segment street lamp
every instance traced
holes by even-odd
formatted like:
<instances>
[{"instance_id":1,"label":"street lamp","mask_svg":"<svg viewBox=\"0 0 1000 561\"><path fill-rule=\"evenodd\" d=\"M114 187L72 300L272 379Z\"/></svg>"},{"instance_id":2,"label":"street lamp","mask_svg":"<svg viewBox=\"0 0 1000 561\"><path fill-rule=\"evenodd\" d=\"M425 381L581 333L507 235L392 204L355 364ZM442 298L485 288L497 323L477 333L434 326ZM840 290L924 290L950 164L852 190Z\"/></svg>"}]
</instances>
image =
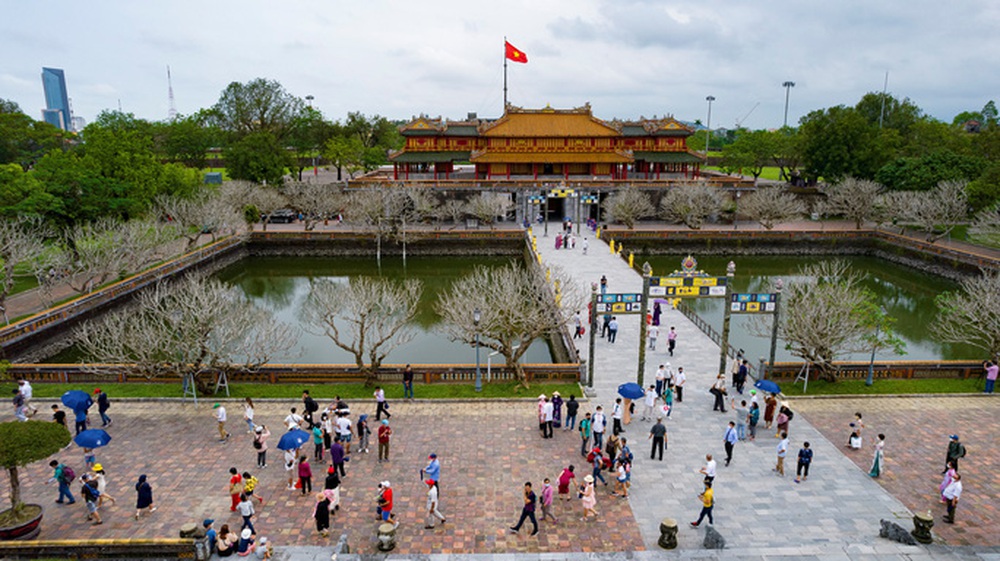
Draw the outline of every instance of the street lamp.
<instances>
[{"instance_id":1,"label":"street lamp","mask_svg":"<svg viewBox=\"0 0 1000 561\"><path fill-rule=\"evenodd\" d=\"M878 339L880 331L881 321L876 324L873 342L873 346L867 378L865 382L866 386L872 386L874 381L874 363L877 347L878 349ZM880 311L880 320L886 316L887 312L885 308L881 306Z\"/></svg>"},{"instance_id":2,"label":"street lamp","mask_svg":"<svg viewBox=\"0 0 1000 561\"><path fill-rule=\"evenodd\" d=\"M711 130L710 126L711 122L711 111L712 103L716 98L710 95L706 97L708 104L708 108L706 130L706 150L705 148L706 159L709 149Z\"/></svg>"},{"instance_id":3,"label":"street lamp","mask_svg":"<svg viewBox=\"0 0 1000 561\"><path fill-rule=\"evenodd\" d=\"M478 328L481 318L481 311L477 306L473 312L473 318L475 329L476 361L476 367L475 390L477 392L482 392L482 379L480 366L479 339L479 333Z\"/></svg>"},{"instance_id":4,"label":"street lamp","mask_svg":"<svg viewBox=\"0 0 1000 561\"><path fill-rule=\"evenodd\" d=\"M317 156L315 150L312 157L314 170L314 176L318 176ZM308 103L308 106L310 110L313 108L313 103L312 103L315 98L314 96L310 94L305 97Z\"/></svg>"},{"instance_id":5,"label":"street lamp","mask_svg":"<svg viewBox=\"0 0 1000 561\"><path fill-rule=\"evenodd\" d=\"M784 120L783 127L787 127L788 108L789 102L790 88L794 87L795 83L791 81L785 81L782 85L786 90L786 95L784 113Z\"/></svg>"}]
</instances>

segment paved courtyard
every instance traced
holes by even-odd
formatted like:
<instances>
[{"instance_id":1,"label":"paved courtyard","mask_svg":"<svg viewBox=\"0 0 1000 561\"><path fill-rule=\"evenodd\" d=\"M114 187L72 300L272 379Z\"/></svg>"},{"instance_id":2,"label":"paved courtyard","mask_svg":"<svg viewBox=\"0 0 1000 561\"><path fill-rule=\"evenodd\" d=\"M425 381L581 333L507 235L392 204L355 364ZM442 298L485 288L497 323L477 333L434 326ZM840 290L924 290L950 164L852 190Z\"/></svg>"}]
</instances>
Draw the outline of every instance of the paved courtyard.
<instances>
[{"instance_id":1,"label":"paved courtyard","mask_svg":"<svg viewBox=\"0 0 1000 561\"><path fill-rule=\"evenodd\" d=\"M564 466L574 462L581 468L577 435L558 431L554 440L539 439L534 402L452 403L448 404L398 403L393 404L391 462L379 465L374 454L352 454L343 483L341 511L332 518L330 539L319 538L311 519L315 498L286 490L280 455L273 447L281 433L278 426L294 402L257 404L257 421L274 428L268 469L256 470L256 455L244 422L229 422L232 439L228 444L218 443L209 403L113 403L112 443L96 455L109 475L108 491L120 502L102 510L106 523L94 527L85 521L86 511L75 483L73 491L79 501L73 506L56 505L57 488L44 482L52 475L47 461L37 462L22 471L23 497L46 507L40 539L126 538L175 537L182 522L214 518L218 529L224 522L239 528L241 517L229 511L228 468L252 471L260 480L259 493L267 500L254 523L261 535L272 537L276 545L332 545L344 531L356 552L374 552L375 502L377 482L388 479L395 490L395 512L399 521L397 552L417 554L464 552L470 553L579 551L583 552L642 550L642 539L627 502L602 493L599 499L600 524L581 522L579 502L555 505L560 524L542 523L539 535L529 538L530 524L517 536L507 532L519 516L523 483L530 480L539 491L545 476L555 481ZM442 461L441 508L449 522L435 530L423 529L426 488L418 477L430 452L436 452ZM138 521L134 520L135 482L139 474L148 474L158 511ZM83 473L83 451L74 445L55 457ZM352 405L353 416L366 412L374 416L374 402ZM238 403L228 403L231 420L242 418ZM325 467L313 464L313 471L325 474ZM5 489L0 509L8 505Z\"/></svg>"},{"instance_id":2,"label":"paved courtyard","mask_svg":"<svg viewBox=\"0 0 1000 561\"><path fill-rule=\"evenodd\" d=\"M855 411L862 412L868 438L863 450L853 451L842 446L842 450L859 468L868 471L871 460L870 438L881 432L887 435L886 472L878 482L914 512L932 511L936 519L935 534L951 545L993 545L1000 541L996 533L1000 525L1000 443L995 426L1000 412L1000 398L943 397L911 398L798 400L795 405L797 410L826 437L837 445L846 442L849 423ZM959 464L964 489L956 515L956 524L950 525L940 522L946 508L938 502L938 492L949 436L958 433L969 454Z\"/></svg>"}]
</instances>

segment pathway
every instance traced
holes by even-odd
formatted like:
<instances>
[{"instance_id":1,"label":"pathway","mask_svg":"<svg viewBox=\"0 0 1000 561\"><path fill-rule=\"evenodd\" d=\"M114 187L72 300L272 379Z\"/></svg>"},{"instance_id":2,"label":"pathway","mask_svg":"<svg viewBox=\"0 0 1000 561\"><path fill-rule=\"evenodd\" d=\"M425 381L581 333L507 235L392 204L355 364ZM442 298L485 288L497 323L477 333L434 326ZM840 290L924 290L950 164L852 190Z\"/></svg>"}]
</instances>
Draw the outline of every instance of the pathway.
<instances>
[{"instance_id":1,"label":"pathway","mask_svg":"<svg viewBox=\"0 0 1000 561\"><path fill-rule=\"evenodd\" d=\"M733 548L794 550L807 555L830 549L847 551L849 547L873 547L881 553L897 547L877 538L880 519L897 520L908 527L909 511L841 453L836 447L799 415L793 422L786 478L777 477L771 470L775 461L775 433L761 430L757 442L738 444L730 468L719 461L719 474L715 483L715 525ZM652 423L634 420L625 434L636 457L630 503L648 549L655 549L660 519L671 516L680 522L680 548L699 548L704 532L686 525L698 515L702 476L697 473L706 453L713 453L718 461L725 457L722 442L727 422L734 418L733 414L712 413L713 398L707 391L718 369L719 348L677 311L664 309L660 328L677 327L678 342L674 357L667 357L662 335L656 352L647 352L646 382L653 381L657 363L671 361L673 368L684 367L688 377L684 403L677 405L667 425L669 443L664 462L649 460L647 434ZM538 246L545 264L562 267L573 275L585 291L604 274L608 277L609 292L640 292L642 279L625 261L610 254L608 246L591 235L589 255L583 256L579 241L575 250L554 250L554 229L550 227L550 237L539 237ZM623 316L617 340L613 345L597 338L594 385L597 396L593 401L609 411L619 384L636 379L639 324L638 316ZM801 484L793 484L794 458L803 441L809 441L816 453L810 480ZM587 357L587 339L578 345L582 356Z\"/></svg>"}]
</instances>

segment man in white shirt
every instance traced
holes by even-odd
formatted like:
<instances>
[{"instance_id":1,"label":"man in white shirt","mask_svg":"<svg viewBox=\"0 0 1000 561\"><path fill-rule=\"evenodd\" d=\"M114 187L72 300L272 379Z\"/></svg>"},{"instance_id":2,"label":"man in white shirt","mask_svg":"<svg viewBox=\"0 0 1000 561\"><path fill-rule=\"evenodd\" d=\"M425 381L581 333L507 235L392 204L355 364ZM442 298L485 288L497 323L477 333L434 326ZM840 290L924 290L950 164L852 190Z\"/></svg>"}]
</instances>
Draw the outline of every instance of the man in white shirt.
<instances>
[{"instance_id":1,"label":"man in white shirt","mask_svg":"<svg viewBox=\"0 0 1000 561\"><path fill-rule=\"evenodd\" d=\"M612 415L613 423L613 435L617 436L619 434L625 432L622 425L623 411L622 398L617 398L613 407Z\"/></svg>"},{"instance_id":2,"label":"man in white shirt","mask_svg":"<svg viewBox=\"0 0 1000 561\"><path fill-rule=\"evenodd\" d=\"M662 364L660 364L656 372L655 379L655 388L657 395L663 395L664 386L665 380L665 366Z\"/></svg>"},{"instance_id":3,"label":"man in white shirt","mask_svg":"<svg viewBox=\"0 0 1000 561\"><path fill-rule=\"evenodd\" d=\"M31 401L33 397L33 389L30 383L24 379L18 380L19 390L24 399L23 411L27 417L33 417L37 412L37 408L32 405Z\"/></svg>"},{"instance_id":4,"label":"man in white shirt","mask_svg":"<svg viewBox=\"0 0 1000 561\"><path fill-rule=\"evenodd\" d=\"M227 416L226 409L219 403L214 403L213 410L214 416L217 422L218 431L220 436L219 442L225 442L229 439L230 435L225 428L225 424L227 420Z\"/></svg>"},{"instance_id":5,"label":"man in white shirt","mask_svg":"<svg viewBox=\"0 0 1000 561\"><path fill-rule=\"evenodd\" d=\"M706 462L704 466L698 472L705 475L705 483L711 483L714 479L716 475L716 462L713 458L712 454L706 454Z\"/></svg>"},{"instance_id":6,"label":"man in white shirt","mask_svg":"<svg viewBox=\"0 0 1000 561\"><path fill-rule=\"evenodd\" d=\"M675 376L674 377L674 381L675 401L679 403L683 401L683 387L686 381L686 375L684 371L683 367L679 367Z\"/></svg>"},{"instance_id":7,"label":"man in white shirt","mask_svg":"<svg viewBox=\"0 0 1000 561\"><path fill-rule=\"evenodd\" d=\"M777 472L779 476L784 476L784 460L787 454L789 443L787 433L781 433L781 440L777 447L777 463L775 468L773 471Z\"/></svg>"},{"instance_id":8,"label":"man in white shirt","mask_svg":"<svg viewBox=\"0 0 1000 561\"><path fill-rule=\"evenodd\" d=\"M658 336L659 332L659 328L655 325L651 325L648 329L649 349L655 351L656 343Z\"/></svg>"},{"instance_id":9,"label":"man in white shirt","mask_svg":"<svg viewBox=\"0 0 1000 561\"><path fill-rule=\"evenodd\" d=\"M337 433L344 447L345 455L350 453L351 440L352 440L351 422L348 416L344 415L337 416L335 423Z\"/></svg>"},{"instance_id":10,"label":"man in white shirt","mask_svg":"<svg viewBox=\"0 0 1000 561\"><path fill-rule=\"evenodd\" d=\"M943 519L945 523L953 524L954 520L955 512L962 490L961 475L956 473L953 478L952 482L946 487L942 494L947 502L947 513Z\"/></svg>"},{"instance_id":11,"label":"man in white shirt","mask_svg":"<svg viewBox=\"0 0 1000 561\"><path fill-rule=\"evenodd\" d=\"M301 428L301 424L304 420L303 417L297 414L297 409L293 407L290 411L290 414L284 419L284 423L288 431Z\"/></svg>"},{"instance_id":12,"label":"man in white shirt","mask_svg":"<svg viewBox=\"0 0 1000 561\"><path fill-rule=\"evenodd\" d=\"M603 445L603 436L606 426L606 419L601 406L597 406L594 414L592 418L592 430L594 443L594 447L601 448Z\"/></svg>"},{"instance_id":13,"label":"man in white shirt","mask_svg":"<svg viewBox=\"0 0 1000 561\"><path fill-rule=\"evenodd\" d=\"M543 426L543 438L553 438L553 431L554 407L549 397L546 397L542 406Z\"/></svg>"},{"instance_id":14,"label":"man in white shirt","mask_svg":"<svg viewBox=\"0 0 1000 561\"><path fill-rule=\"evenodd\" d=\"M650 385L644 397L644 408L641 420L653 419L654 407L658 396L654 387L656 386Z\"/></svg>"}]
</instances>

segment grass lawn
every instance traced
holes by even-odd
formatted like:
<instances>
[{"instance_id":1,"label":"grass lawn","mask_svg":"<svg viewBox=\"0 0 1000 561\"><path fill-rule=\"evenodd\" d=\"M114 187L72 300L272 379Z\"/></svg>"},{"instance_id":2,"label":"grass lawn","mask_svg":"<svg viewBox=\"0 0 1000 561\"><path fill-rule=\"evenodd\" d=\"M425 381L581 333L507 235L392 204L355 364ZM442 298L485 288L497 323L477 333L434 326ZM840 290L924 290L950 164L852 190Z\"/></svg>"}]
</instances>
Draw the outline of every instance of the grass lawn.
<instances>
[{"instance_id":1,"label":"grass lawn","mask_svg":"<svg viewBox=\"0 0 1000 561\"><path fill-rule=\"evenodd\" d=\"M543 393L550 396L553 391L559 391L564 398L574 395L578 397L582 395L580 387L573 383L544 383L532 384L528 390L516 388L516 383L483 383L483 392L475 393L473 384L437 384L425 385L415 381L414 388L415 397L430 399L457 398L534 398ZM334 384L312 385L282 384L230 384L232 398L275 398L300 400L302 391L308 389L313 397L319 399L331 399L338 395L346 399L359 399L372 398L374 389L360 384ZM68 390L81 389L92 393L94 387L101 387L111 398L140 397L154 398L167 397L182 397L181 384L154 383L58 384L35 383L33 387L35 398L57 398ZM393 383L384 387L388 399L400 399L404 396L401 383ZM16 386L12 383L0 384L0 392L8 396Z\"/></svg>"},{"instance_id":2,"label":"grass lawn","mask_svg":"<svg viewBox=\"0 0 1000 561\"><path fill-rule=\"evenodd\" d=\"M14 283L11 291L11 295L30 290L37 287L38 285L37 279L32 275L22 276L14 276Z\"/></svg>"},{"instance_id":3,"label":"grass lawn","mask_svg":"<svg viewBox=\"0 0 1000 561\"><path fill-rule=\"evenodd\" d=\"M910 394L963 393L977 393L983 390L982 382L976 379L908 379L880 380L876 379L871 387L865 386L865 380L846 380L833 383L822 381L809 381L807 393L803 395L801 383L795 384L784 382L780 384L783 394L790 396L813 395L865 395Z\"/></svg>"},{"instance_id":4,"label":"grass lawn","mask_svg":"<svg viewBox=\"0 0 1000 561\"><path fill-rule=\"evenodd\" d=\"M780 175L780 168L776 167L764 167L760 176L760 179L772 180L777 181L781 180ZM717 166L708 166L703 169L706 169L716 171L721 173L725 173ZM749 171L743 175L750 177Z\"/></svg>"}]
</instances>

